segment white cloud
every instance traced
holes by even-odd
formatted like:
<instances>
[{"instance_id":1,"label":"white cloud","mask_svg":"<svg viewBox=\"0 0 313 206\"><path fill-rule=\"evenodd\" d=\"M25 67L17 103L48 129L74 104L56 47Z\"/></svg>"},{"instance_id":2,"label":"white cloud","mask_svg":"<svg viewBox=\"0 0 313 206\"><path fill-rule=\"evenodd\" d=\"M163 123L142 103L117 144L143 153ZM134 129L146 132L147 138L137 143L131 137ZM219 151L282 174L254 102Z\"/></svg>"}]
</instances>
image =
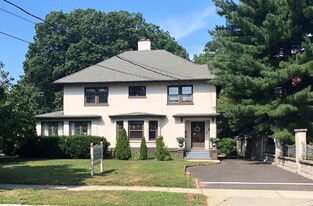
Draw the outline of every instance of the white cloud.
<instances>
[{"instance_id":1,"label":"white cloud","mask_svg":"<svg viewBox=\"0 0 313 206\"><path fill-rule=\"evenodd\" d=\"M215 8L214 6L210 6L203 11L198 13L194 13L186 16L181 16L171 17L164 21L164 23L160 23L161 27L167 31L169 31L172 37L173 36L177 40L181 39L189 35L198 30L203 28L208 27L208 19L209 17L214 15L215 13Z\"/></svg>"}]
</instances>

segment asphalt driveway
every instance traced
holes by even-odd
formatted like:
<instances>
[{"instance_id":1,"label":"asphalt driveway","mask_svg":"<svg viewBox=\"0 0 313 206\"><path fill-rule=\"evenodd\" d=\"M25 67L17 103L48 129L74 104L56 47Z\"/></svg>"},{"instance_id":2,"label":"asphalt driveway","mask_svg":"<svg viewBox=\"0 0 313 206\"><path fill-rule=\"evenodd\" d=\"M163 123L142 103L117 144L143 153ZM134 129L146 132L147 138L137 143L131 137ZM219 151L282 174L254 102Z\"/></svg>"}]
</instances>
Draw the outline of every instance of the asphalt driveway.
<instances>
[{"instance_id":1,"label":"asphalt driveway","mask_svg":"<svg viewBox=\"0 0 313 206\"><path fill-rule=\"evenodd\" d=\"M284 170L272 165L261 162L242 159L223 159L220 164L201 166L187 168L191 176L197 179L200 187L214 189L260 189L283 190L290 190L313 191L313 180L310 180L298 175Z\"/></svg>"}]
</instances>

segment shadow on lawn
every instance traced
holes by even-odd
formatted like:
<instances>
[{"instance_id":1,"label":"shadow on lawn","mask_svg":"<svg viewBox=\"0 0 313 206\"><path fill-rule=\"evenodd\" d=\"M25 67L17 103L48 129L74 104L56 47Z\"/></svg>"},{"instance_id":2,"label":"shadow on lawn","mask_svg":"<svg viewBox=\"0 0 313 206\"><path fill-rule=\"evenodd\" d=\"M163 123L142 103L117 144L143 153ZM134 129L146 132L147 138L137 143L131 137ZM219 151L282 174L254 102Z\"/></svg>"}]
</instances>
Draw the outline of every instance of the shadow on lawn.
<instances>
[{"instance_id":1,"label":"shadow on lawn","mask_svg":"<svg viewBox=\"0 0 313 206\"><path fill-rule=\"evenodd\" d=\"M6 183L29 184L34 184L57 185L80 185L84 184L84 180L91 177L89 168L83 169L85 168L73 168L73 165L69 164L53 165L39 165L41 166L33 165L28 165L22 160L13 160L13 162L6 162L0 161L0 183Z\"/></svg>"}]
</instances>

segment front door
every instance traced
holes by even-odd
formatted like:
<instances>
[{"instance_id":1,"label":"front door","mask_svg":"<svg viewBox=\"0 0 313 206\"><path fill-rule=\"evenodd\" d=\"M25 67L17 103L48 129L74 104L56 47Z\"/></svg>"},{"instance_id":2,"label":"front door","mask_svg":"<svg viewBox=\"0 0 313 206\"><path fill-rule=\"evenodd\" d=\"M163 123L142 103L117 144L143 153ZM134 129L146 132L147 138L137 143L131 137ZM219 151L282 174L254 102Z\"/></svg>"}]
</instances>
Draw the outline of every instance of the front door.
<instances>
[{"instance_id":1,"label":"front door","mask_svg":"<svg viewBox=\"0 0 313 206\"><path fill-rule=\"evenodd\" d=\"M205 143L205 123L203 122L191 122L191 147L194 149L204 149Z\"/></svg>"}]
</instances>

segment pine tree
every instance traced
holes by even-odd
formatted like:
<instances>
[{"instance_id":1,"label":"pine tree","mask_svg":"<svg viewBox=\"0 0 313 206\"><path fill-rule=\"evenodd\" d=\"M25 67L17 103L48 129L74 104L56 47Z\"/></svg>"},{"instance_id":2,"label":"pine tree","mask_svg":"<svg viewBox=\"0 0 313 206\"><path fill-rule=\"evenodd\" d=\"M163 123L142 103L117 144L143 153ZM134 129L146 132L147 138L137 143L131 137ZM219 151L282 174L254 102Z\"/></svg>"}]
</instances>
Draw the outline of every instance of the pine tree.
<instances>
[{"instance_id":1,"label":"pine tree","mask_svg":"<svg viewBox=\"0 0 313 206\"><path fill-rule=\"evenodd\" d=\"M226 26L217 26L211 33L213 39L212 45L219 51L214 55L211 66L217 75L216 84L222 87L219 100L218 109L228 121L229 127L239 135L249 135L253 136L263 134L273 135L271 137L287 140L293 137L293 130L297 128L308 128L310 137L313 131L313 94L312 90L313 78L313 20L313 1L309 0L242 0L237 4L231 0L215 0L219 15L226 17Z\"/></svg>"},{"instance_id":2,"label":"pine tree","mask_svg":"<svg viewBox=\"0 0 313 206\"><path fill-rule=\"evenodd\" d=\"M131 150L129 140L126 133L125 129L124 128L120 130L119 133L115 149L114 150L114 155L113 153L114 158L120 159L121 160L126 160L130 159L132 155L131 154Z\"/></svg>"},{"instance_id":3,"label":"pine tree","mask_svg":"<svg viewBox=\"0 0 313 206\"><path fill-rule=\"evenodd\" d=\"M172 159L171 158L171 157L168 150L167 149L163 140L163 136L159 136L156 140L156 149L155 154L156 158L160 161L164 161Z\"/></svg>"},{"instance_id":4,"label":"pine tree","mask_svg":"<svg viewBox=\"0 0 313 206\"><path fill-rule=\"evenodd\" d=\"M140 148L140 155L139 159L142 160L147 160L148 158L148 151L146 143L145 137L142 137Z\"/></svg>"}]
</instances>

